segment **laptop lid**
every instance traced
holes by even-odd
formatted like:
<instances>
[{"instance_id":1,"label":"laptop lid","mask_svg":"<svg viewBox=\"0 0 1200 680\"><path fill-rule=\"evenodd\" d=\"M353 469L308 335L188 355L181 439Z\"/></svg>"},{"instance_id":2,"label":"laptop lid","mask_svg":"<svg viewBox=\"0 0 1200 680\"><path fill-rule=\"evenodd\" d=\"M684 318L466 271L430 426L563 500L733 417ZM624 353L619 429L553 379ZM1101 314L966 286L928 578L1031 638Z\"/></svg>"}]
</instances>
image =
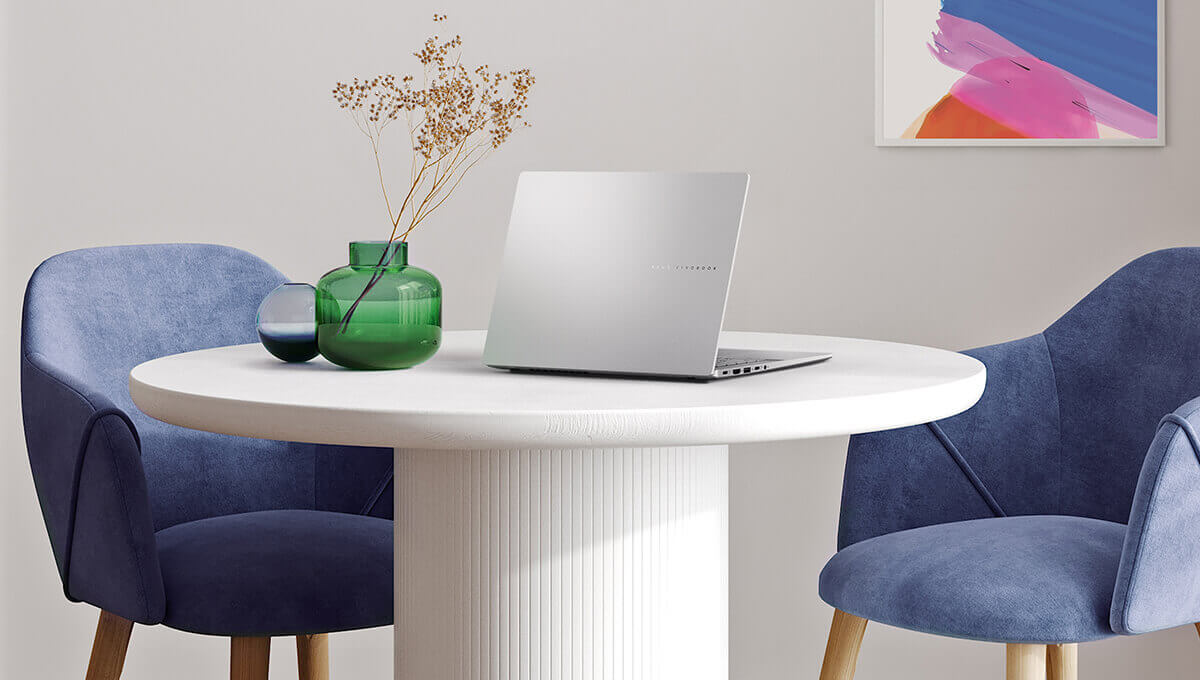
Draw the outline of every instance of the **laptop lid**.
<instances>
[{"instance_id":1,"label":"laptop lid","mask_svg":"<svg viewBox=\"0 0 1200 680\"><path fill-rule=\"evenodd\" d=\"M484 355L484 363L493 367L706 377L713 371L749 178L747 173L543 172L523 172L518 181Z\"/></svg>"}]
</instances>

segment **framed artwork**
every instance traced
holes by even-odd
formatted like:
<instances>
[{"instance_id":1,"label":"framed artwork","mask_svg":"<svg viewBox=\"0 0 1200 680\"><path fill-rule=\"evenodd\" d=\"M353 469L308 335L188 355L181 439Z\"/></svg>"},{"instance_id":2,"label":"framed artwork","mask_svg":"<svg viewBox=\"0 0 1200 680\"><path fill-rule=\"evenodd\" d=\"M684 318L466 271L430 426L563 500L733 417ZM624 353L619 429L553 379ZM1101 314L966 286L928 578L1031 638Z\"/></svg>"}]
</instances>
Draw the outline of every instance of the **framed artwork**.
<instances>
[{"instance_id":1,"label":"framed artwork","mask_svg":"<svg viewBox=\"0 0 1200 680\"><path fill-rule=\"evenodd\" d=\"M1164 40L1165 0L877 0L876 144L881 146L934 145L1043 145L1160 146L1165 143Z\"/></svg>"}]
</instances>

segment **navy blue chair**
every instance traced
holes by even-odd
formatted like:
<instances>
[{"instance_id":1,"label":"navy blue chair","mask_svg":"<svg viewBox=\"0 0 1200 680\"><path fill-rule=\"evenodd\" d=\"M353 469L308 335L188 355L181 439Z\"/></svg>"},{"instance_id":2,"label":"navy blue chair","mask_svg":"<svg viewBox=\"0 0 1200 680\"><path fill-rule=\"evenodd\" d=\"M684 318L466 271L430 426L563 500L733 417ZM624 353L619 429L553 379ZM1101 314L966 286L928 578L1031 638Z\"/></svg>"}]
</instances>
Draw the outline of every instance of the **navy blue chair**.
<instances>
[{"instance_id":1,"label":"navy blue chair","mask_svg":"<svg viewBox=\"0 0 1200 680\"><path fill-rule=\"evenodd\" d=\"M989 379L982 400L966 413L932 424L852 437L845 474L837 552L820 574L819 595L836 609L821 678L851 679L867 620L925 633L1008 644L1009 678L1074 678L1078 643L1119 635L1138 634L1200 621L1200 449L1195 430L1200 420L1200 247L1153 252L1123 267L1040 335L966 352L986 364Z\"/></svg>"},{"instance_id":2,"label":"navy blue chair","mask_svg":"<svg viewBox=\"0 0 1200 680\"><path fill-rule=\"evenodd\" d=\"M327 633L392 624L393 603L392 451L247 439L184 429L151 419L133 406L128 389L128 371L145 360L197 349L256 342L255 313L261 298L287 278L262 260L236 249L211 245L147 245L78 250L52 257L36 269L26 290L21 339L21 393L27 447L37 493L66 596L102 609L87 679L111 680L120 676L132 624L161 625L193 633L231 637L231 676L265 679L271 636L297 636L302 677L327 677Z\"/></svg>"}]
</instances>

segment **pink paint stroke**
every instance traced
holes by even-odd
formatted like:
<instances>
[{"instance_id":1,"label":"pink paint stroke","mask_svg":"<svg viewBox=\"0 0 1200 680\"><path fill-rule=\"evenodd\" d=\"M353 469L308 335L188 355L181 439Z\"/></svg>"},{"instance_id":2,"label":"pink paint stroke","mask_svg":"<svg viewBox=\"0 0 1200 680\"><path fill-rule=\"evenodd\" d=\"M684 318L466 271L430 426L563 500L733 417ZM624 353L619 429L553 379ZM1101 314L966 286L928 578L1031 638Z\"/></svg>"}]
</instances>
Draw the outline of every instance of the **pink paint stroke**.
<instances>
[{"instance_id":1,"label":"pink paint stroke","mask_svg":"<svg viewBox=\"0 0 1200 680\"><path fill-rule=\"evenodd\" d=\"M1100 136L1097 124L1085 98L1053 65L1031 58L1022 58L1020 62L1002 57L986 60L972 67L966 76L958 80L951 88L951 94L971 108L1010 128L1034 139L1095 139Z\"/></svg>"},{"instance_id":2,"label":"pink paint stroke","mask_svg":"<svg viewBox=\"0 0 1200 680\"><path fill-rule=\"evenodd\" d=\"M952 87L952 93L969 105L1003 123L1034 137L1096 138L1093 120L1136 137L1152 139L1158 137L1158 120L1156 116L1066 71L1039 59L981 24L941 12L929 48L934 57L947 66L968 74Z\"/></svg>"}]
</instances>

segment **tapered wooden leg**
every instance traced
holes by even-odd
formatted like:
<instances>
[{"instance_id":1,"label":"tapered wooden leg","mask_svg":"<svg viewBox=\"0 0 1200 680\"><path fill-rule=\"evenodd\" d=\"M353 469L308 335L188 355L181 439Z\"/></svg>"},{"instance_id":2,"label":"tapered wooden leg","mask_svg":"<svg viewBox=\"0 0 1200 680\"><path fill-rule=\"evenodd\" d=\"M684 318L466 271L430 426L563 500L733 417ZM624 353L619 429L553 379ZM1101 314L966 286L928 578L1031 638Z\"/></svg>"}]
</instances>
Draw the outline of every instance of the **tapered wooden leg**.
<instances>
[{"instance_id":1,"label":"tapered wooden leg","mask_svg":"<svg viewBox=\"0 0 1200 680\"><path fill-rule=\"evenodd\" d=\"M230 680L267 680L269 669L270 645L271 639L267 637L232 637L231 642Z\"/></svg>"},{"instance_id":2,"label":"tapered wooden leg","mask_svg":"<svg viewBox=\"0 0 1200 680\"><path fill-rule=\"evenodd\" d=\"M128 644L133 626L133 622L102 610L100 615L86 676L86 680L118 680L122 672Z\"/></svg>"},{"instance_id":3,"label":"tapered wooden leg","mask_svg":"<svg viewBox=\"0 0 1200 680\"><path fill-rule=\"evenodd\" d=\"M297 645L299 680L329 680L329 658L328 635L324 634L317 634L313 635L297 635Z\"/></svg>"},{"instance_id":4,"label":"tapered wooden leg","mask_svg":"<svg viewBox=\"0 0 1200 680\"><path fill-rule=\"evenodd\" d=\"M835 609L826 650L820 675L820 680L852 680L855 673L857 658L868 620Z\"/></svg>"},{"instance_id":5,"label":"tapered wooden leg","mask_svg":"<svg viewBox=\"0 0 1200 680\"><path fill-rule=\"evenodd\" d=\"M1047 680L1078 680L1078 644L1054 644L1047 646L1046 661L1046 668Z\"/></svg>"},{"instance_id":6,"label":"tapered wooden leg","mask_svg":"<svg viewBox=\"0 0 1200 680\"><path fill-rule=\"evenodd\" d=\"M1047 666L1047 646L1040 644L1007 644L1007 653L1006 676L1007 680L1046 680Z\"/></svg>"}]
</instances>

